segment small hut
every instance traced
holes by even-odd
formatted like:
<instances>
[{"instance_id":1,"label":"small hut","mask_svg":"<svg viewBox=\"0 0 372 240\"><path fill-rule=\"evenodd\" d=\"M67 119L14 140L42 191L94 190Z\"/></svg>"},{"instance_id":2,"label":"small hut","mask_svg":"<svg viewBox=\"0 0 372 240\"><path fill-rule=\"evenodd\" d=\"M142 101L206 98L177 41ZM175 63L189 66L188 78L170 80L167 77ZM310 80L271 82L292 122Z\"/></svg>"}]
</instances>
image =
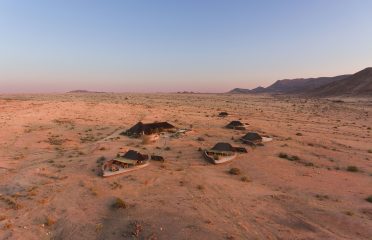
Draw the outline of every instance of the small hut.
<instances>
[{"instance_id":1,"label":"small hut","mask_svg":"<svg viewBox=\"0 0 372 240\"><path fill-rule=\"evenodd\" d=\"M146 160L150 157L148 155L139 153L139 152L132 150L127 151L122 157L121 155L121 157L126 159L142 161Z\"/></svg>"},{"instance_id":2,"label":"small hut","mask_svg":"<svg viewBox=\"0 0 372 240\"><path fill-rule=\"evenodd\" d=\"M215 164L218 164L230 161L232 160L236 157L238 152L241 153L247 152L245 148L235 147L228 143L222 142L218 142L215 146L208 150L205 150L203 154L206 160L207 160Z\"/></svg>"},{"instance_id":3,"label":"small hut","mask_svg":"<svg viewBox=\"0 0 372 240\"><path fill-rule=\"evenodd\" d=\"M231 121L230 123L225 126L225 128L239 130L245 130L244 124L242 122L238 121Z\"/></svg>"},{"instance_id":4,"label":"small hut","mask_svg":"<svg viewBox=\"0 0 372 240\"><path fill-rule=\"evenodd\" d=\"M175 126L172 125L167 122L159 122L149 123L145 124L141 122L139 122L126 131L120 134L135 137L139 137L143 135L148 135L162 132L166 131L170 131L175 129Z\"/></svg>"},{"instance_id":5,"label":"small hut","mask_svg":"<svg viewBox=\"0 0 372 240\"><path fill-rule=\"evenodd\" d=\"M211 150L218 152L235 152L235 148L230 144L228 143L220 142L216 144L215 145Z\"/></svg>"},{"instance_id":6,"label":"small hut","mask_svg":"<svg viewBox=\"0 0 372 240\"><path fill-rule=\"evenodd\" d=\"M262 138L258 133L254 132L250 132L248 133L244 136L241 139L242 142L248 144L257 144L262 142Z\"/></svg>"}]
</instances>

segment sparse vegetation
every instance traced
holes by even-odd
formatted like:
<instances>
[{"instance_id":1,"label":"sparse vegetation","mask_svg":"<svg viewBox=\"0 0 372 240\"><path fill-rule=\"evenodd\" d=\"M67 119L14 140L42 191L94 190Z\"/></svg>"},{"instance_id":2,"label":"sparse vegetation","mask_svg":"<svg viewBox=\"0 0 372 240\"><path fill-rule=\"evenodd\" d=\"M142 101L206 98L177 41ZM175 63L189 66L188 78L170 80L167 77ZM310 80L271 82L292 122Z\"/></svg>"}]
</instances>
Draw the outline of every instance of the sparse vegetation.
<instances>
[{"instance_id":1,"label":"sparse vegetation","mask_svg":"<svg viewBox=\"0 0 372 240\"><path fill-rule=\"evenodd\" d=\"M370 203L372 203L372 195L368 196L365 200Z\"/></svg>"},{"instance_id":2,"label":"sparse vegetation","mask_svg":"<svg viewBox=\"0 0 372 240\"><path fill-rule=\"evenodd\" d=\"M350 172L358 172L359 171L358 167L354 166L348 166L346 170Z\"/></svg>"},{"instance_id":3,"label":"sparse vegetation","mask_svg":"<svg viewBox=\"0 0 372 240\"><path fill-rule=\"evenodd\" d=\"M197 189L202 190L204 190L206 188L202 185L197 185Z\"/></svg>"},{"instance_id":4,"label":"sparse vegetation","mask_svg":"<svg viewBox=\"0 0 372 240\"><path fill-rule=\"evenodd\" d=\"M280 154L278 155L280 158L287 159L288 158L288 154L284 153L280 152L282 153L278 153Z\"/></svg>"},{"instance_id":5,"label":"sparse vegetation","mask_svg":"<svg viewBox=\"0 0 372 240\"><path fill-rule=\"evenodd\" d=\"M3 225L3 229L6 230L10 229L10 227L11 229L13 225L9 222L7 223L6 223Z\"/></svg>"},{"instance_id":6,"label":"sparse vegetation","mask_svg":"<svg viewBox=\"0 0 372 240\"><path fill-rule=\"evenodd\" d=\"M251 182L251 181L247 176L243 176L239 179L243 182Z\"/></svg>"},{"instance_id":7,"label":"sparse vegetation","mask_svg":"<svg viewBox=\"0 0 372 240\"><path fill-rule=\"evenodd\" d=\"M99 164L103 163L106 159L106 157L104 156L102 156L98 158L96 162L97 163L101 163Z\"/></svg>"},{"instance_id":8,"label":"sparse vegetation","mask_svg":"<svg viewBox=\"0 0 372 240\"><path fill-rule=\"evenodd\" d=\"M202 137L198 137L197 140L198 141L204 141L206 140Z\"/></svg>"},{"instance_id":9,"label":"sparse vegetation","mask_svg":"<svg viewBox=\"0 0 372 240\"><path fill-rule=\"evenodd\" d=\"M241 172L239 168L232 168L229 170L229 174L234 175L239 175Z\"/></svg>"},{"instance_id":10,"label":"sparse vegetation","mask_svg":"<svg viewBox=\"0 0 372 240\"><path fill-rule=\"evenodd\" d=\"M17 210L23 207L14 200L14 199L0 195L0 200L7 204L9 207L15 210Z\"/></svg>"},{"instance_id":11,"label":"sparse vegetation","mask_svg":"<svg viewBox=\"0 0 372 240\"><path fill-rule=\"evenodd\" d=\"M299 161L300 159L301 158L296 155L290 155L286 153L281 152L281 153L278 154L278 157L284 159L286 159L290 161Z\"/></svg>"},{"instance_id":12,"label":"sparse vegetation","mask_svg":"<svg viewBox=\"0 0 372 240\"><path fill-rule=\"evenodd\" d=\"M112 206L114 209L125 209L127 208L127 204L122 199L117 197L117 199L116 197L113 203Z\"/></svg>"},{"instance_id":13,"label":"sparse vegetation","mask_svg":"<svg viewBox=\"0 0 372 240\"><path fill-rule=\"evenodd\" d=\"M55 224L56 222L54 219L49 216L45 218L47 219L46 220L44 224L46 225L44 226L51 226Z\"/></svg>"},{"instance_id":14,"label":"sparse vegetation","mask_svg":"<svg viewBox=\"0 0 372 240\"><path fill-rule=\"evenodd\" d=\"M122 185L121 184L117 182L112 182L114 183L110 183L110 186L112 190L119 189L117 188L121 189L122 187Z\"/></svg>"},{"instance_id":15,"label":"sparse vegetation","mask_svg":"<svg viewBox=\"0 0 372 240\"><path fill-rule=\"evenodd\" d=\"M329 198L329 196L328 195L316 194L315 196L318 200L323 201L324 200L328 200Z\"/></svg>"}]
</instances>

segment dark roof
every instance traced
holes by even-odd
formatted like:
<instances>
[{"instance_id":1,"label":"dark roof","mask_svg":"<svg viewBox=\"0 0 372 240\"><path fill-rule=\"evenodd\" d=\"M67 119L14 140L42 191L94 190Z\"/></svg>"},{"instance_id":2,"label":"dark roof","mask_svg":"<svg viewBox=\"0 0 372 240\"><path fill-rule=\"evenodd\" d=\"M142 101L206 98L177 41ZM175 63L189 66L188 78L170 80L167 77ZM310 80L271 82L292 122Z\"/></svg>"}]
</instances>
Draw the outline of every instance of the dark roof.
<instances>
[{"instance_id":1,"label":"dark roof","mask_svg":"<svg viewBox=\"0 0 372 240\"><path fill-rule=\"evenodd\" d=\"M123 157L128 159L135 160L146 160L148 159L148 155L142 154L138 152L133 150L129 150L129 151L125 153Z\"/></svg>"},{"instance_id":2,"label":"dark roof","mask_svg":"<svg viewBox=\"0 0 372 240\"><path fill-rule=\"evenodd\" d=\"M227 151L231 152L235 151L235 150L234 146L233 148L231 144L222 142L220 142L216 144L211 150L220 151Z\"/></svg>"},{"instance_id":3,"label":"dark roof","mask_svg":"<svg viewBox=\"0 0 372 240\"><path fill-rule=\"evenodd\" d=\"M243 126L245 125L241 122L239 121L231 121L230 123L226 125L226 128L233 128Z\"/></svg>"},{"instance_id":4,"label":"dark roof","mask_svg":"<svg viewBox=\"0 0 372 240\"><path fill-rule=\"evenodd\" d=\"M138 123L123 133L121 134L132 136L132 135L136 136L144 134L150 134L163 131L166 129L170 129L175 128L175 127L167 122L157 122L145 124L141 122L138 122Z\"/></svg>"},{"instance_id":5,"label":"dark roof","mask_svg":"<svg viewBox=\"0 0 372 240\"><path fill-rule=\"evenodd\" d=\"M261 141L262 139L262 138L258 133L254 132L251 132L247 133L244 137L243 135L242 140L250 141L254 142L255 141Z\"/></svg>"}]
</instances>

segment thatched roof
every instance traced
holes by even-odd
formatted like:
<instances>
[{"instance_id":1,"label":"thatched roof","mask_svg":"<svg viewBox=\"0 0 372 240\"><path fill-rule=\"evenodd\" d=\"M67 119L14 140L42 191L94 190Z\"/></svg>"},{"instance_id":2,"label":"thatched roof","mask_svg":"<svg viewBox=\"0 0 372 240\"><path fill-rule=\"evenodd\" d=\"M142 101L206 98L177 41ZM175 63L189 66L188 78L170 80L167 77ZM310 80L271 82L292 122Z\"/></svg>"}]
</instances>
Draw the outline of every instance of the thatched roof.
<instances>
[{"instance_id":1,"label":"thatched roof","mask_svg":"<svg viewBox=\"0 0 372 240\"><path fill-rule=\"evenodd\" d=\"M211 151L222 152L232 152L247 153L247 150L245 148L241 147L233 147L231 144L223 142L218 142L214 147L210 149Z\"/></svg>"},{"instance_id":2,"label":"thatched roof","mask_svg":"<svg viewBox=\"0 0 372 240\"><path fill-rule=\"evenodd\" d=\"M141 122L138 122L138 123L126 131L122 133L122 134L130 136L139 136L143 134L147 134L158 133L163 131L167 129L171 129L175 128L175 127L167 122L157 122L145 124Z\"/></svg>"},{"instance_id":3,"label":"thatched roof","mask_svg":"<svg viewBox=\"0 0 372 240\"><path fill-rule=\"evenodd\" d=\"M231 129L235 129L237 127L243 127L244 125L242 122L238 121L232 121L224 127Z\"/></svg>"},{"instance_id":4,"label":"thatched roof","mask_svg":"<svg viewBox=\"0 0 372 240\"><path fill-rule=\"evenodd\" d=\"M124 154L123 158L125 158L133 160L146 160L148 159L148 155L142 154L138 152L133 150L130 150Z\"/></svg>"},{"instance_id":5,"label":"thatched roof","mask_svg":"<svg viewBox=\"0 0 372 240\"><path fill-rule=\"evenodd\" d=\"M234 152L235 150L235 149L231 144L222 142L220 142L216 144L211 150L225 152Z\"/></svg>"},{"instance_id":6,"label":"thatched roof","mask_svg":"<svg viewBox=\"0 0 372 240\"><path fill-rule=\"evenodd\" d=\"M250 132L248 133L240 139L244 140L242 141L258 142L262 141L262 138L258 133L254 132Z\"/></svg>"}]
</instances>

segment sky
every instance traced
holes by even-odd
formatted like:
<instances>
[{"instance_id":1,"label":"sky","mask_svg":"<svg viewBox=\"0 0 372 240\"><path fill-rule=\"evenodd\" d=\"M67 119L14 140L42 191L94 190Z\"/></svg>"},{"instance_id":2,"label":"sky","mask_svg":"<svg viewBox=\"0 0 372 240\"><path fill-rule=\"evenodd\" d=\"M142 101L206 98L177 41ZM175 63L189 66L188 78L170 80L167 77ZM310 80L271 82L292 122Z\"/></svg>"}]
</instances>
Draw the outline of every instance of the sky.
<instances>
[{"instance_id":1,"label":"sky","mask_svg":"<svg viewBox=\"0 0 372 240\"><path fill-rule=\"evenodd\" d=\"M368 0L217 0L146 0L0 0L0 93L63 92L78 89L117 92L172 92L176 91L225 92L235 87L250 88L271 85L275 80L289 78L331 76L356 72L372 65L372 1Z\"/></svg>"}]
</instances>

